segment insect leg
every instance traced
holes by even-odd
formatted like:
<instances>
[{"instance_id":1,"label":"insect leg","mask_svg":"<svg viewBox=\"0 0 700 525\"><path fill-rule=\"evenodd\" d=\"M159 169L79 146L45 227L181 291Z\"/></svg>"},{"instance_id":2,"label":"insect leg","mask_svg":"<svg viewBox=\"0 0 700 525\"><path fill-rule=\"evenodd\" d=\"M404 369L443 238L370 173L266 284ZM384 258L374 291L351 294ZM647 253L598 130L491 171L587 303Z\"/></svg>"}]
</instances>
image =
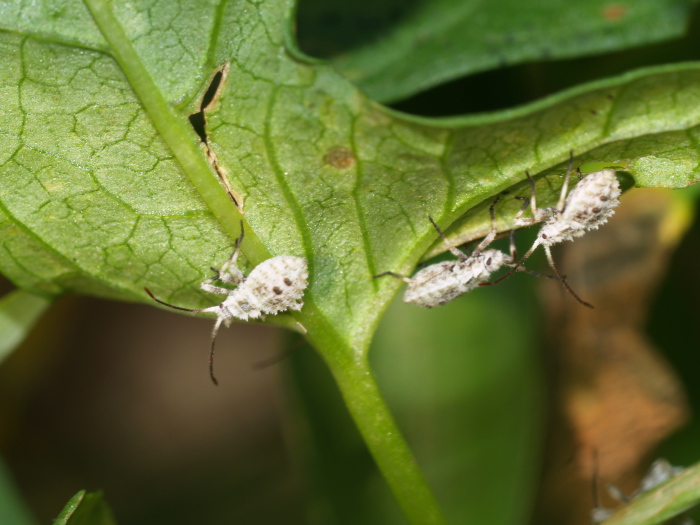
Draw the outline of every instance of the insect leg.
<instances>
[{"instance_id":1,"label":"insect leg","mask_svg":"<svg viewBox=\"0 0 700 525\"><path fill-rule=\"evenodd\" d=\"M413 280L409 278L395 273L390 271L387 271L373 276L373 278L377 278L385 276L391 276L400 279L409 284L410 284L414 281Z\"/></svg>"},{"instance_id":2,"label":"insect leg","mask_svg":"<svg viewBox=\"0 0 700 525\"><path fill-rule=\"evenodd\" d=\"M517 249L514 236L515 236L515 230L511 230L509 236L510 257L511 263L515 263L517 259Z\"/></svg>"},{"instance_id":3,"label":"insect leg","mask_svg":"<svg viewBox=\"0 0 700 525\"><path fill-rule=\"evenodd\" d=\"M560 274L552 258L551 251L549 246L544 246L545 251L549 265L554 271L556 275L559 279L568 292L580 303L590 308L595 308L591 304L583 300L575 293L566 280L566 278Z\"/></svg>"},{"instance_id":4,"label":"insect leg","mask_svg":"<svg viewBox=\"0 0 700 525\"><path fill-rule=\"evenodd\" d=\"M243 221L240 221L241 230L241 234L236 241L236 245L233 253L231 256L217 273L214 278L204 281L207 283L217 280L232 284L240 284L246 277L237 265L237 260L240 252L240 248L245 235ZM216 293L226 293L224 292L213 292Z\"/></svg>"},{"instance_id":5,"label":"insect leg","mask_svg":"<svg viewBox=\"0 0 700 525\"><path fill-rule=\"evenodd\" d=\"M200 287L201 289L211 293L220 294L230 295L235 291L230 289L209 284L211 282L218 278L212 278L201 283Z\"/></svg>"},{"instance_id":6,"label":"insect leg","mask_svg":"<svg viewBox=\"0 0 700 525\"><path fill-rule=\"evenodd\" d=\"M514 264L517 259L517 250L514 239L515 230L510 230L510 255L511 265ZM518 271L522 271L538 277L542 277L546 278L557 279L556 275L545 274L528 269L520 265L517 269Z\"/></svg>"},{"instance_id":7,"label":"insect leg","mask_svg":"<svg viewBox=\"0 0 700 525\"><path fill-rule=\"evenodd\" d=\"M466 260L467 256L457 248L450 244L445 235L434 220L429 215L428 217L430 221L448 248L450 252L462 261Z\"/></svg>"},{"instance_id":8,"label":"insect leg","mask_svg":"<svg viewBox=\"0 0 700 525\"><path fill-rule=\"evenodd\" d=\"M569 179L573 164L573 151L570 151L570 158L564 181L557 206L557 210L560 212L564 212L564 206L568 191Z\"/></svg>"},{"instance_id":9,"label":"insect leg","mask_svg":"<svg viewBox=\"0 0 700 525\"><path fill-rule=\"evenodd\" d=\"M475 256L481 253L495 238L497 234L497 229L495 213L495 205L500 201L500 194L492 203L489 208L491 221L491 229L489 233L481 242L476 248L471 256Z\"/></svg>"}]
</instances>

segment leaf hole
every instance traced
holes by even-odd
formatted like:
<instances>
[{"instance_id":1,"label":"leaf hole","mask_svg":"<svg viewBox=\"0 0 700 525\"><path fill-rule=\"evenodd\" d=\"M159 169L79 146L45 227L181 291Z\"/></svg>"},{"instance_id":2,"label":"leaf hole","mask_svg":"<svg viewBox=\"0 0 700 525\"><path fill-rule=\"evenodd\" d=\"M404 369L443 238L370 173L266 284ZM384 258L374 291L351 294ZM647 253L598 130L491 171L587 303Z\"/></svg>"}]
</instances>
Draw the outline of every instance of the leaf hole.
<instances>
[{"instance_id":1,"label":"leaf hole","mask_svg":"<svg viewBox=\"0 0 700 525\"><path fill-rule=\"evenodd\" d=\"M207 157L213 169L215 170L221 184L224 188L235 206L243 213L243 196L233 190L228 181L226 169L220 165L217 157L214 151L210 146L208 142L208 135L206 129L206 117L205 113L217 100L222 90L229 68L229 64L227 63L218 68L211 78L209 85L203 95L199 106L199 110L189 116L190 123L200 139L205 149Z\"/></svg>"},{"instance_id":2,"label":"leaf hole","mask_svg":"<svg viewBox=\"0 0 700 525\"><path fill-rule=\"evenodd\" d=\"M223 81L224 76L228 69L227 64L218 69L213 76L207 89L202 98L198 111L190 115L189 118L191 124L203 143L207 144L208 140L206 129L205 111L211 106L216 99Z\"/></svg>"}]
</instances>

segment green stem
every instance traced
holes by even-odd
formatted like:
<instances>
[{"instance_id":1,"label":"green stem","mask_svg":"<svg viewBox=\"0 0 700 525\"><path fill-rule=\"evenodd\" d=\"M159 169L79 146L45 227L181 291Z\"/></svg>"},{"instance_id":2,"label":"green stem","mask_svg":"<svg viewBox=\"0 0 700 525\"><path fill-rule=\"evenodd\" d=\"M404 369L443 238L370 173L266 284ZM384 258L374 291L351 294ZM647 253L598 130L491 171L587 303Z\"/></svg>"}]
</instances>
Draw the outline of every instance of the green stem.
<instances>
[{"instance_id":1,"label":"green stem","mask_svg":"<svg viewBox=\"0 0 700 525\"><path fill-rule=\"evenodd\" d=\"M324 326L307 326L309 333L308 337L319 350L331 370L347 406L368 448L409 522L415 525L439 525L445 523L442 512L382 396L368 362L366 352L355 352L346 346L325 321L307 317L305 322L315 322ZM359 357L352 359L353 354Z\"/></svg>"},{"instance_id":2,"label":"green stem","mask_svg":"<svg viewBox=\"0 0 700 525\"><path fill-rule=\"evenodd\" d=\"M94 19L110 46L112 54L117 61L160 135L165 141L188 177L218 221L234 240L239 236L242 216L221 186L213 169L208 162L198 139L186 115L176 113L173 107L165 100L113 12L110 3L105 0L84 0ZM257 237L254 231L248 226L242 250L252 262L258 263L270 257L270 253Z\"/></svg>"},{"instance_id":3,"label":"green stem","mask_svg":"<svg viewBox=\"0 0 700 525\"><path fill-rule=\"evenodd\" d=\"M349 410L378 466L410 522L417 525L440 524L445 522L438 504L430 490L410 450L387 407L372 373L368 366L364 367L355 366L344 369L338 373L334 374Z\"/></svg>"}]
</instances>

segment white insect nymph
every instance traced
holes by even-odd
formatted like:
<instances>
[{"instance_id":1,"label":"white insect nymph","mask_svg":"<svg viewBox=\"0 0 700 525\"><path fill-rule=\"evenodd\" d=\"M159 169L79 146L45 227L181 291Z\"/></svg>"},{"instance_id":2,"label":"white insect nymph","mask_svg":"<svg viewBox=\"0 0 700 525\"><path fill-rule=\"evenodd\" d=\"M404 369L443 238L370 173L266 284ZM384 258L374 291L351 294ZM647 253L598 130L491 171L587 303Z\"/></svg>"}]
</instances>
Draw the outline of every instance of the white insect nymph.
<instances>
[{"instance_id":1,"label":"white insect nymph","mask_svg":"<svg viewBox=\"0 0 700 525\"><path fill-rule=\"evenodd\" d=\"M582 300L571 288L555 266L550 249L551 246L583 236L587 232L598 228L607 222L614 213L614 208L620 204L619 197L621 192L615 169L606 169L592 173L582 179L567 196L569 179L573 162L573 157L568 167L557 207L537 209L534 181L526 170L531 187L531 199L523 198L524 204L514 219L517 226L527 226L541 222L543 223L536 240L528 251L510 272L494 282L479 284L485 286L498 283L512 274L529 258L538 246L543 246L549 264L566 289L581 303L592 308L590 304ZM531 207L533 218L521 218L529 203Z\"/></svg>"},{"instance_id":2,"label":"white insect nymph","mask_svg":"<svg viewBox=\"0 0 700 525\"><path fill-rule=\"evenodd\" d=\"M442 305L475 288L480 283L488 279L491 274L505 265L513 265L515 258L515 246L511 235L511 257L498 250L494 249L484 250L495 238L497 233L494 208L499 199L498 197L490 206L492 229L476 248L472 254L468 256L458 249L450 244L442 231L431 217L428 217L452 254L456 256L459 260L445 261L425 267L410 278L391 272L384 272L375 276L376 278L388 275L401 279L408 284L403 299L406 303L428 308Z\"/></svg>"},{"instance_id":3,"label":"white insect nymph","mask_svg":"<svg viewBox=\"0 0 700 525\"><path fill-rule=\"evenodd\" d=\"M306 258L293 256L277 256L264 261L257 266L247 276L237 267L237 261L244 235L243 225L241 222L241 236L237 239L235 249L232 255L220 270L213 269L215 276L202 282L201 288L208 292L227 295L223 302L215 306L199 309L187 309L170 304L156 298L149 289L145 288L150 297L159 303L174 309L196 313L214 313L218 316L211 335L210 366L210 375L214 384L218 384L213 372L213 362L215 338L222 323L228 328L234 318L244 320L262 318L266 315L273 315L288 310L300 310L303 305L303 293L308 284L308 266ZM212 285L216 281L238 286L234 289Z\"/></svg>"},{"instance_id":4,"label":"white insect nymph","mask_svg":"<svg viewBox=\"0 0 700 525\"><path fill-rule=\"evenodd\" d=\"M625 504L627 504L637 499L641 496L682 473L686 470L682 467L671 465L665 458L659 458L653 462L649 470L642 480L637 490L630 496L626 495L616 485L608 485L608 492L611 497ZM610 509L601 507L598 502L596 472L594 472L594 494L595 506L591 512L591 520L594 525L600 524L612 516L619 509ZM683 514L673 522L681 525L693 525L694 522Z\"/></svg>"},{"instance_id":5,"label":"white insect nymph","mask_svg":"<svg viewBox=\"0 0 700 525\"><path fill-rule=\"evenodd\" d=\"M560 201L557 207L543 210L536 210L534 192L531 203L536 220L516 217L515 221L518 226L533 224L544 219L544 223L538 235L538 244L545 246L550 246L582 236L588 231L599 228L614 214L614 208L620 204L619 197L621 192L615 169L606 169L590 174L581 180L567 196L568 174L562 190L562 198L566 196L565 202ZM540 218L542 211L547 212L547 216Z\"/></svg>"}]
</instances>

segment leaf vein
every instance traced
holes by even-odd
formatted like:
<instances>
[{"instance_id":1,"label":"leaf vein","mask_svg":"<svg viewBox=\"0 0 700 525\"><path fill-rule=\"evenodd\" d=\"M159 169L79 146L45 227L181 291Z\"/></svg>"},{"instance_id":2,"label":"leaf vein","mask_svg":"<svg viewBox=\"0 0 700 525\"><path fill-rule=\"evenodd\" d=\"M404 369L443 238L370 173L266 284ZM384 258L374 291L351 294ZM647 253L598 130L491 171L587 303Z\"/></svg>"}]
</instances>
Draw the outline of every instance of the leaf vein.
<instances>
[{"instance_id":1,"label":"leaf vein","mask_svg":"<svg viewBox=\"0 0 700 525\"><path fill-rule=\"evenodd\" d=\"M377 273L376 268L376 262L369 233L369 229L367 221L367 212L364 206L363 193L365 171L357 149L356 136L356 119L353 119L351 124L349 137L351 150L353 151L356 159L356 178L354 187L352 191L354 205L359 224L365 260L368 268L369 275L374 275ZM378 288L379 284L376 279L372 279L372 285L376 292Z\"/></svg>"}]
</instances>

